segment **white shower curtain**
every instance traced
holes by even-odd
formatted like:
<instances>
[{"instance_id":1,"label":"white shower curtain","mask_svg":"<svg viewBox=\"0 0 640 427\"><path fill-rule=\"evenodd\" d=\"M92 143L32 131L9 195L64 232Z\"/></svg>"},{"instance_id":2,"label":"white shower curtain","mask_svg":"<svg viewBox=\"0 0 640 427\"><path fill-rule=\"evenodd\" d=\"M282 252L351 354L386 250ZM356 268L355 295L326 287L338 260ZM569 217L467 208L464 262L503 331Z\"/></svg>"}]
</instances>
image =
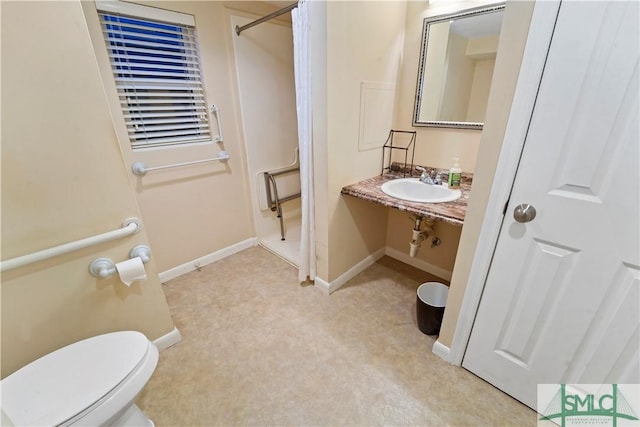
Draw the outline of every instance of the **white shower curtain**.
<instances>
[{"instance_id":1,"label":"white shower curtain","mask_svg":"<svg viewBox=\"0 0 640 427\"><path fill-rule=\"evenodd\" d=\"M311 78L309 7L308 0L299 0L298 7L292 10L292 19L294 46L294 61L298 130L300 166L301 196L302 211L299 272L299 279L302 283L308 279L314 280L316 275L315 228L314 205L313 164L312 129L312 101Z\"/></svg>"}]
</instances>

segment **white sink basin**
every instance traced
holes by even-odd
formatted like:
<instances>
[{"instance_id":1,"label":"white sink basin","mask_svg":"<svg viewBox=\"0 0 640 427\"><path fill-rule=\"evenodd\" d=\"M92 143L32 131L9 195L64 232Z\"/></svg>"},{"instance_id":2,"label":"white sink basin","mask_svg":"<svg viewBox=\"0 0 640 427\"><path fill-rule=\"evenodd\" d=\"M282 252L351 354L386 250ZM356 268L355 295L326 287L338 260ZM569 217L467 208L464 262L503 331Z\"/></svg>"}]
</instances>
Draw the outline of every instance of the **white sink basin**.
<instances>
[{"instance_id":1,"label":"white sink basin","mask_svg":"<svg viewBox=\"0 0 640 427\"><path fill-rule=\"evenodd\" d=\"M461 195L460 190L449 189L446 185L431 185L420 182L418 178L403 178L385 182L381 187L382 191L389 196L403 200L414 202L429 203L436 203L449 202L458 199Z\"/></svg>"}]
</instances>

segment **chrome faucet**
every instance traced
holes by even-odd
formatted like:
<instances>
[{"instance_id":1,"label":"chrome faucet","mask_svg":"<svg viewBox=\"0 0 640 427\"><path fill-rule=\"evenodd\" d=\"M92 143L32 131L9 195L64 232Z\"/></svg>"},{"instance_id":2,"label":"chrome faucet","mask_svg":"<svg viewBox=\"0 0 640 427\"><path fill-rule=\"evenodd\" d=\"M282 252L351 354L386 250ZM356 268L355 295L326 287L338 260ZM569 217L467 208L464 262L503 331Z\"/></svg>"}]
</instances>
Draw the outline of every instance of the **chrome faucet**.
<instances>
[{"instance_id":1,"label":"chrome faucet","mask_svg":"<svg viewBox=\"0 0 640 427\"><path fill-rule=\"evenodd\" d=\"M430 185L441 185L441 180L439 174L434 169L431 176L426 170L426 169L420 166L415 166L415 168L419 171L421 171L421 174L419 178L420 182Z\"/></svg>"}]
</instances>

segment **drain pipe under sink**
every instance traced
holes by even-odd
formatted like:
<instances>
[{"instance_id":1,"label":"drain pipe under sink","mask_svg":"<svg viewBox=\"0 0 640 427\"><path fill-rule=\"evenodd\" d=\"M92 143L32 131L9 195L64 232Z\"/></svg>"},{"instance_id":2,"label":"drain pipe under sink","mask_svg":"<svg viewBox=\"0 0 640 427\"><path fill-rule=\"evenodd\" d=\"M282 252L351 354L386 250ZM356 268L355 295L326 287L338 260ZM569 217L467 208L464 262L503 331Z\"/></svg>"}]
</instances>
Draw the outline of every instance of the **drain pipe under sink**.
<instances>
[{"instance_id":1,"label":"drain pipe under sink","mask_svg":"<svg viewBox=\"0 0 640 427\"><path fill-rule=\"evenodd\" d=\"M441 243L439 238L436 237L433 228L435 221L430 218L424 218L419 216L415 218L414 227L412 231L412 238L409 244L410 245L410 249L409 253L411 257L415 257L422 244L428 237L432 237L432 247L437 246ZM425 225L424 229L422 225L423 221Z\"/></svg>"}]
</instances>

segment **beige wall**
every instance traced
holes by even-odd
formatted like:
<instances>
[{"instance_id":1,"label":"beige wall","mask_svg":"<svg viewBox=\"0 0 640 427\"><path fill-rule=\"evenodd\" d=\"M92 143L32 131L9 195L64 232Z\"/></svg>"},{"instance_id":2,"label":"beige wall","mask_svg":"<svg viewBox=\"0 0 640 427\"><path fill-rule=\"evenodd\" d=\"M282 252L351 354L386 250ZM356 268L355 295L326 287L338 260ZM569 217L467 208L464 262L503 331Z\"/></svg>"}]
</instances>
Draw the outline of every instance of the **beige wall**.
<instances>
[{"instance_id":1,"label":"beige wall","mask_svg":"<svg viewBox=\"0 0 640 427\"><path fill-rule=\"evenodd\" d=\"M341 197L340 192L342 187L380 173L382 154L380 149L358 151L360 104L360 84L364 81L396 83L402 52L406 3L390 1L364 2L330 2L326 4L327 52L327 133L326 138L328 171L327 175L326 211L320 214L327 215L327 242L319 242L319 272L326 272L329 276L320 278L330 281L334 280L354 265L385 245L387 214L386 208L349 197ZM321 264L327 262L328 268Z\"/></svg>"},{"instance_id":2,"label":"beige wall","mask_svg":"<svg viewBox=\"0 0 640 427\"><path fill-rule=\"evenodd\" d=\"M2 2L2 256L4 260L118 228L126 218L140 216L117 142L81 6L78 1L62 2ZM152 340L172 331L173 325L157 274L156 256L146 267L149 278L128 288L116 278L97 280L88 274L88 264L96 257L108 257L117 262L127 259L129 250L137 244L148 244L147 229L138 234L2 273L2 376L55 349L87 337L111 331L130 329L142 331Z\"/></svg>"},{"instance_id":3,"label":"beige wall","mask_svg":"<svg viewBox=\"0 0 640 427\"><path fill-rule=\"evenodd\" d=\"M467 43L468 39L455 33L450 33L447 54L447 63L445 83L441 104L439 119L446 121L460 121L466 117L469 103L469 99L472 88L475 68L475 61L466 55Z\"/></svg>"},{"instance_id":4,"label":"beige wall","mask_svg":"<svg viewBox=\"0 0 640 427\"><path fill-rule=\"evenodd\" d=\"M433 227L435 235L442 241L439 246L431 247L431 239L424 241L415 259L419 260L429 265L422 264L424 268L446 280L450 280L453 269L462 227L446 223L437 220ZM407 255L409 254L409 245L412 235L413 221L407 213L393 209L389 209L387 229L386 245L390 248L397 250Z\"/></svg>"},{"instance_id":5,"label":"beige wall","mask_svg":"<svg viewBox=\"0 0 640 427\"><path fill-rule=\"evenodd\" d=\"M421 99L420 114L419 121L431 121L438 120L440 106L444 89L447 54L450 24L449 22L441 22L436 25L432 25L429 32L429 42L425 62L430 65L424 69L423 85Z\"/></svg>"},{"instance_id":6,"label":"beige wall","mask_svg":"<svg viewBox=\"0 0 640 427\"><path fill-rule=\"evenodd\" d=\"M415 152L415 163L440 168L447 169L453 166L452 157L459 157L462 170L469 173L474 171L482 132L478 130L467 130L425 127L413 127L412 122L423 25L424 18L449 13L468 8L480 6L478 2L460 2L453 5L444 2L431 6L426 2L408 1L407 7L402 67L400 72L394 123L394 129L418 131ZM454 264L461 227L438 223L438 233L443 242L440 247L432 248L425 244L420 250L417 259L451 272ZM408 241L413 226L407 214L393 211L388 217L386 246L408 254Z\"/></svg>"},{"instance_id":7,"label":"beige wall","mask_svg":"<svg viewBox=\"0 0 640 427\"><path fill-rule=\"evenodd\" d=\"M493 78L493 82L500 82L491 92L488 104L485 126L483 131L480 150L464 226L461 237L440 336L438 340L447 347L451 345L456 324L469 275L470 268L483 219L510 111L533 8L533 2L508 2L505 11L498 55Z\"/></svg>"},{"instance_id":8,"label":"beige wall","mask_svg":"<svg viewBox=\"0 0 640 427\"><path fill-rule=\"evenodd\" d=\"M473 38L468 38L466 54L475 59L485 59L494 58L497 52L499 40L499 35L491 35Z\"/></svg>"},{"instance_id":9,"label":"beige wall","mask_svg":"<svg viewBox=\"0 0 640 427\"><path fill-rule=\"evenodd\" d=\"M488 98L490 91L493 72L495 64L495 57L490 59L476 60L473 81L469 101L466 120L473 122L483 122L485 117Z\"/></svg>"},{"instance_id":10,"label":"beige wall","mask_svg":"<svg viewBox=\"0 0 640 427\"><path fill-rule=\"evenodd\" d=\"M239 105L234 90L236 80L233 59L232 30L223 2L207 1L152 1L139 3L193 15L196 22L207 102L220 108L223 121L224 143L134 151L130 148L97 16L93 2L83 2L84 9L113 117L114 123L127 168L135 161L141 160L151 166L199 160L217 156L219 148L226 150L232 158L226 163L217 162L153 172L141 178L129 173L129 179L135 191L160 271L167 270L255 236L251 207L244 147L242 136ZM213 119L213 132L218 133Z\"/></svg>"},{"instance_id":11,"label":"beige wall","mask_svg":"<svg viewBox=\"0 0 640 427\"><path fill-rule=\"evenodd\" d=\"M400 75L394 124L396 129L411 130L417 130L416 163L442 168L448 168L452 166L452 157L459 157L462 171L469 172L474 172L476 164L480 139L482 132L478 130L471 130L423 127L413 128L412 123L422 32L424 18L450 13L495 2L490 0L482 1L439 2L433 5L420 1L408 1L405 28L405 37L402 66Z\"/></svg>"}]
</instances>

